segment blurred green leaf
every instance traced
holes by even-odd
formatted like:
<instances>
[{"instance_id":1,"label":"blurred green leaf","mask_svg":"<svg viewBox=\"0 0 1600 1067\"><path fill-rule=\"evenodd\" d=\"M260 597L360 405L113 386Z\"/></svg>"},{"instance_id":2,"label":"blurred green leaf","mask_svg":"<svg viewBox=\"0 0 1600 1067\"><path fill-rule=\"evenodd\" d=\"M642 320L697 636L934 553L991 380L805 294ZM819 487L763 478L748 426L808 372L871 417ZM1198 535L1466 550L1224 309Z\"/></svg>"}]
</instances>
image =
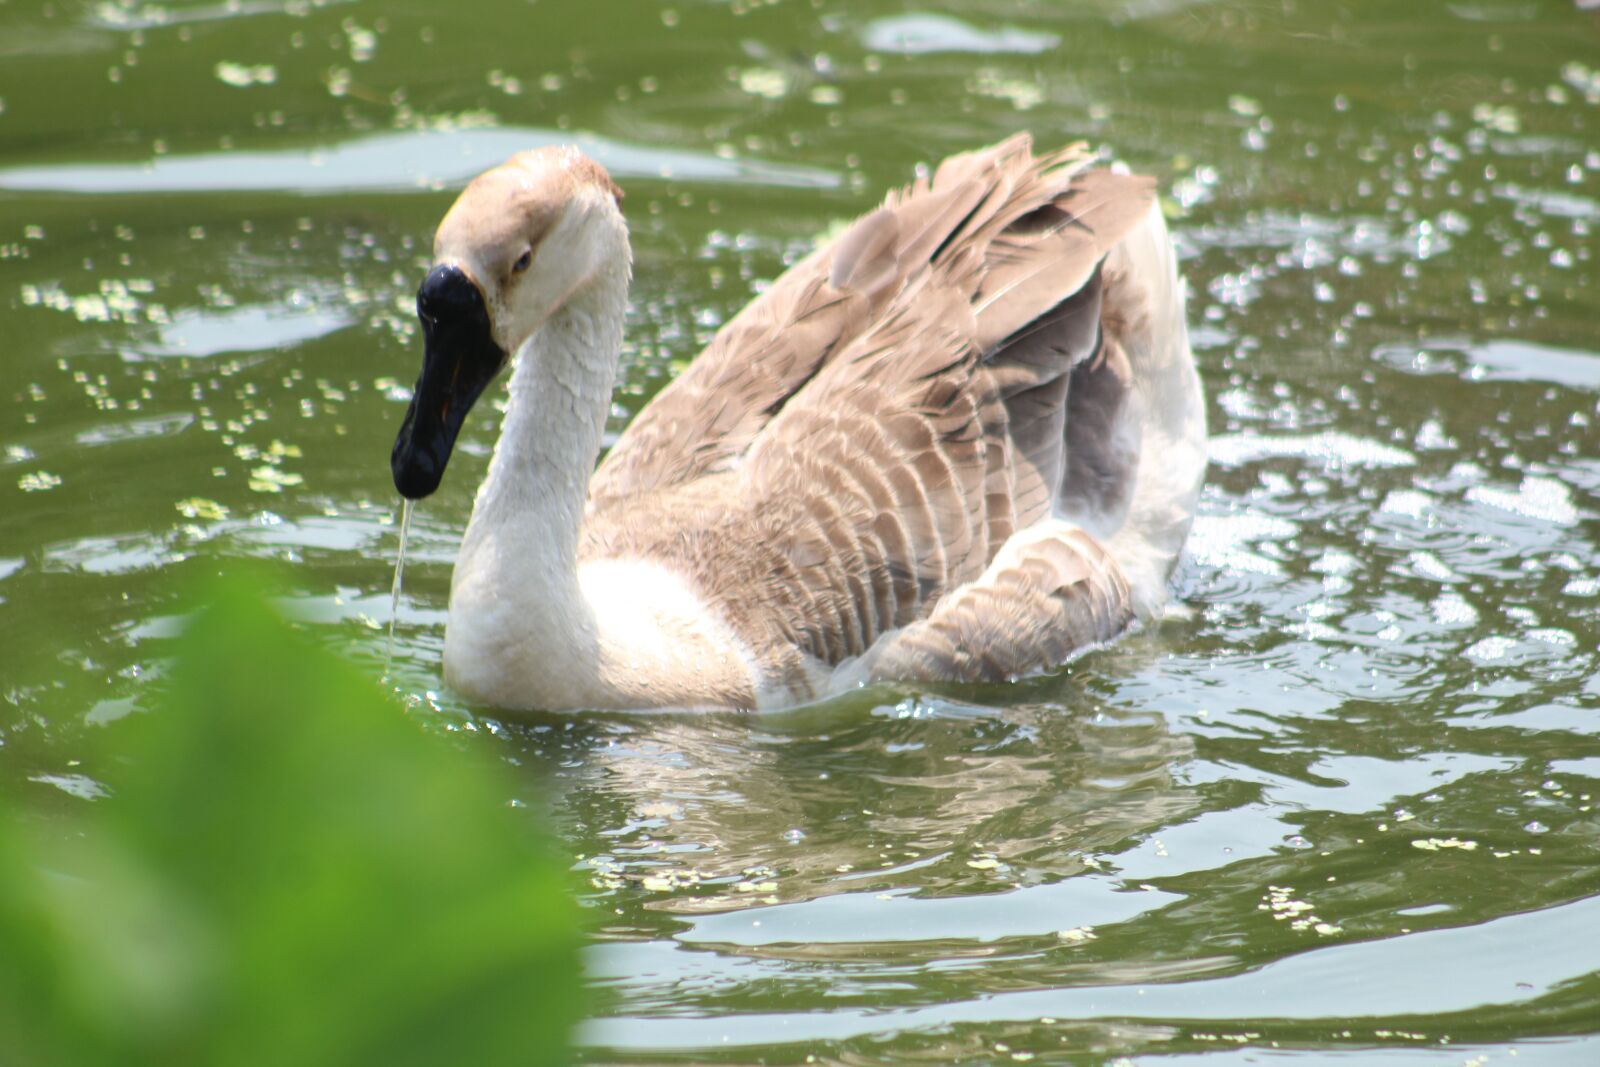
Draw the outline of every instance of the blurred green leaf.
<instances>
[{"instance_id":1,"label":"blurred green leaf","mask_svg":"<svg viewBox=\"0 0 1600 1067\"><path fill-rule=\"evenodd\" d=\"M159 711L115 726L127 773L113 797L98 801L81 825L26 832L0 818L0 1060L7 1065L336 1065L537 1064L565 1062L568 1034L579 1013L578 920L562 868L506 806L498 770L427 737L353 670L291 633L251 584L233 581L213 590L181 639L169 694Z\"/></svg>"}]
</instances>

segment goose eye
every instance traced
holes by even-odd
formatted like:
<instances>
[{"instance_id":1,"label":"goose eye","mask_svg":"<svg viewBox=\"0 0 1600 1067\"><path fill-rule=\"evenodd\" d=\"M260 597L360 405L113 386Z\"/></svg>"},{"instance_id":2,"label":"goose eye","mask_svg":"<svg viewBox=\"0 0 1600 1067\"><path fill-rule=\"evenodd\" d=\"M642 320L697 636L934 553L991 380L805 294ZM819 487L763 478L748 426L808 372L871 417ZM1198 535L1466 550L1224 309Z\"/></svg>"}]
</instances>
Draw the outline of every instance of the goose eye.
<instances>
[{"instance_id":1,"label":"goose eye","mask_svg":"<svg viewBox=\"0 0 1600 1067\"><path fill-rule=\"evenodd\" d=\"M512 269L514 273L520 273L526 270L530 266L532 257L531 249L524 252L514 263Z\"/></svg>"}]
</instances>

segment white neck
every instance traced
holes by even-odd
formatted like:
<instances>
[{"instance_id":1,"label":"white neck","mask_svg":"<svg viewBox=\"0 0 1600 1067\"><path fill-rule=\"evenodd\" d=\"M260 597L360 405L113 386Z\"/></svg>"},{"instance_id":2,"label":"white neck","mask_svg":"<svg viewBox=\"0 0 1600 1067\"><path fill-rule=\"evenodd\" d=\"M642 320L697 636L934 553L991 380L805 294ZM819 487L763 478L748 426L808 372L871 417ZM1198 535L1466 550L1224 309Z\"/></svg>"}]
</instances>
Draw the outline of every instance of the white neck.
<instances>
[{"instance_id":1,"label":"white neck","mask_svg":"<svg viewBox=\"0 0 1600 1067\"><path fill-rule=\"evenodd\" d=\"M510 381L510 402L488 474L479 492L455 568L445 652L446 675L459 689L504 705L503 686L526 691L528 673L562 656L570 663L594 663L598 657L596 626L577 579L577 545L589 479L598 456L618 363L629 279L626 261L605 269L565 302L521 347ZM594 696L581 691L547 693L550 702L583 703ZM561 674L544 675L560 689Z\"/></svg>"},{"instance_id":2,"label":"white neck","mask_svg":"<svg viewBox=\"0 0 1600 1067\"><path fill-rule=\"evenodd\" d=\"M575 563L578 531L590 477L598 457L617 370L627 292L627 273L625 268L599 280L556 312L527 340L517 358L509 384L510 402L489 470L475 503L468 539L475 529L513 521L532 547L570 574Z\"/></svg>"},{"instance_id":3,"label":"white neck","mask_svg":"<svg viewBox=\"0 0 1600 1067\"><path fill-rule=\"evenodd\" d=\"M600 448L618 361L629 273L625 259L572 297L524 344L510 382L510 404L490 468L476 501L455 567L444 651L446 681L468 698L508 709L751 703L757 678L749 653L717 613L707 607L683 576L642 558L577 560L588 485Z\"/></svg>"}]
</instances>

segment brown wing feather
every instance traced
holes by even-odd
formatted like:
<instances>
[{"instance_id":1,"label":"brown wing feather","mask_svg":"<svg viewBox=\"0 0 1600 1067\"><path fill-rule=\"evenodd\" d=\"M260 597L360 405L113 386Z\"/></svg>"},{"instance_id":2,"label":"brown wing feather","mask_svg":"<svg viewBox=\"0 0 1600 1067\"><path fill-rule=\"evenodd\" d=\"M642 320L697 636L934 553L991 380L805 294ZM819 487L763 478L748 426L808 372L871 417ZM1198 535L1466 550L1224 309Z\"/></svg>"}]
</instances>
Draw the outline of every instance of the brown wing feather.
<instances>
[{"instance_id":1,"label":"brown wing feather","mask_svg":"<svg viewBox=\"0 0 1600 1067\"><path fill-rule=\"evenodd\" d=\"M888 195L884 207L852 224L839 238L803 259L721 329L704 352L632 421L596 472L590 485L591 515L607 499L678 484L731 467L772 417L843 345L871 327L890 300L937 256L966 246L976 231L1008 213L1008 201L1000 194L1022 177L1046 168L1081 167L1087 158L1079 146L1033 161L1026 135L1019 135L999 145L945 160L931 185L925 180ZM1039 205L1009 205L1013 214ZM1067 179L1059 177L1055 191L1060 193Z\"/></svg>"},{"instance_id":2,"label":"brown wing feather","mask_svg":"<svg viewBox=\"0 0 1600 1067\"><path fill-rule=\"evenodd\" d=\"M1084 642L1101 641L1125 624L1115 566L1088 566L1089 548L1040 546L997 581L973 585L1009 537L1048 514L1068 470L1069 415L1075 368L1089 365L1100 346L1100 259L1148 210L1152 188L1146 180L1083 170L1081 147L1035 159L1023 135L991 149L951 158L794 268L720 332L703 355L636 418L594 477L583 553L655 558L692 577L707 600L720 606L771 676L783 676L803 692L807 655L828 664L865 653L886 632L907 626L901 656L952 667L953 648L982 664L939 671L939 677L1016 673L1060 658ZM1032 645L1009 647L992 630L1013 624L1026 631L1051 626Z\"/></svg>"},{"instance_id":3,"label":"brown wing feather","mask_svg":"<svg viewBox=\"0 0 1600 1067\"><path fill-rule=\"evenodd\" d=\"M1124 630L1133 617L1128 587L1120 570L1093 538L1077 530L1059 538L1044 539L1021 548L1016 560L940 603L928 617L902 630L867 654L864 675L871 680L926 681L1002 681L1060 664L1078 652L1110 640Z\"/></svg>"},{"instance_id":4,"label":"brown wing feather","mask_svg":"<svg viewBox=\"0 0 1600 1067\"><path fill-rule=\"evenodd\" d=\"M869 328L906 281L968 216L983 190L975 181L887 206L855 222L835 241L802 260L719 331L705 351L631 422L596 472L590 486L591 511L606 499L681 483L708 473L729 469L771 419L843 345Z\"/></svg>"}]
</instances>

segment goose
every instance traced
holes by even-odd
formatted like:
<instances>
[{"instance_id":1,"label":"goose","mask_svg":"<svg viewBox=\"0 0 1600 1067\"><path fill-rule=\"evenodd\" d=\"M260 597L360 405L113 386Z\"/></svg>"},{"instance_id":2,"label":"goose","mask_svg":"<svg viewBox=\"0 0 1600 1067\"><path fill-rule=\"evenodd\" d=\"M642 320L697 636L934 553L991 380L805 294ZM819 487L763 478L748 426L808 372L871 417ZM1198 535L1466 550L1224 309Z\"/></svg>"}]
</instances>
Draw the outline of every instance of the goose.
<instances>
[{"instance_id":1,"label":"goose","mask_svg":"<svg viewBox=\"0 0 1600 1067\"><path fill-rule=\"evenodd\" d=\"M468 700L511 711L688 707L765 708L801 703L877 680L911 684L1005 680L1054 668L1161 612L1206 468L1204 399L1188 341L1182 285L1152 179L1098 168L1082 144L1036 155L1026 134L945 160L790 268L719 331L697 359L637 414L596 469L619 363L633 261L620 190L601 166L572 146L523 152L472 180L440 222L417 303L424 344L422 369L392 453L392 479L404 498L423 499L438 487L469 408L509 365L508 408L454 564L443 655L444 682Z\"/></svg>"}]
</instances>

